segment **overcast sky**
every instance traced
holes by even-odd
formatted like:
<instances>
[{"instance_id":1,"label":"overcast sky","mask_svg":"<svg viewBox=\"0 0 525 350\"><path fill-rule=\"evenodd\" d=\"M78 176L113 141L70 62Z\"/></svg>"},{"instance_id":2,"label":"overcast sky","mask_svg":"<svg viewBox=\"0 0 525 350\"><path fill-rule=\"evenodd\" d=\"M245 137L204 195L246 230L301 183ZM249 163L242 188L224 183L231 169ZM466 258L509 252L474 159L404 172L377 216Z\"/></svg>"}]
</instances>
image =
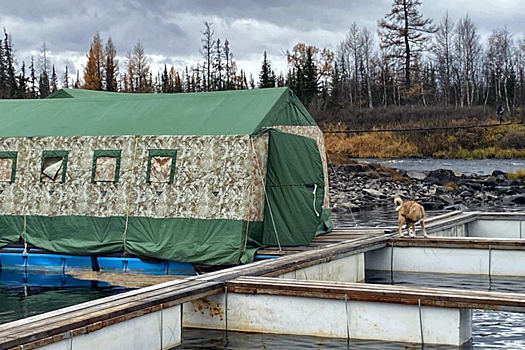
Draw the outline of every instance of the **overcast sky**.
<instances>
[{"instance_id":1,"label":"overcast sky","mask_svg":"<svg viewBox=\"0 0 525 350\"><path fill-rule=\"evenodd\" d=\"M191 66L202 60L199 52L205 20L212 23L216 38L229 39L232 52L240 67L257 77L263 52L267 52L274 68L277 72L286 70L286 60L282 52L290 49L298 42L334 49L343 40L352 22L376 32L378 20L391 10L391 0L327 0L323 1L303 0L135 0L131 1L117 0L0 0L0 23L11 35L18 63L30 60L31 55L37 56L44 40L49 51L52 63L56 65L60 78L67 64L72 75L83 68L93 35L98 31L104 40L111 36L121 59L121 70L123 70L124 56L140 39L154 69L166 63L180 69L187 65ZM525 33L525 0L422 0L421 13L438 23L447 11L454 22L468 13L484 39L495 29L506 26L515 37L522 37Z\"/></svg>"}]
</instances>

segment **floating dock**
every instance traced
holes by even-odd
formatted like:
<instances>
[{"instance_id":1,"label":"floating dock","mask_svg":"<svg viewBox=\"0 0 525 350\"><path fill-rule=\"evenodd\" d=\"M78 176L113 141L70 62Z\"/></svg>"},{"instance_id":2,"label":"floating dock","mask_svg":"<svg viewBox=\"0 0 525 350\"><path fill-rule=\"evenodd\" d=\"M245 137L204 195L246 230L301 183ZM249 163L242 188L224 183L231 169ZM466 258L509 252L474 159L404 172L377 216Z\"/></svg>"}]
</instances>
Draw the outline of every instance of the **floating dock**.
<instances>
[{"instance_id":1,"label":"floating dock","mask_svg":"<svg viewBox=\"0 0 525 350\"><path fill-rule=\"evenodd\" d=\"M384 228L340 230L318 237L309 246L283 249L267 248L257 253L262 256L278 257L201 275L164 283L5 324L0 325L0 349L76 349L99 348L124 349L169 349L181 343L181 327L187 327L303 335L460 346L472 337L472 309L480 309L525 312L525 294L515 294L384 285L370 285L363 283L366 269L443 273L524 276L525 268L520 259L525 258L525 213L471 213L455 212L427 220L427 230L432 238L398 239L396 230Z\"/></svg>"}]
</instances>

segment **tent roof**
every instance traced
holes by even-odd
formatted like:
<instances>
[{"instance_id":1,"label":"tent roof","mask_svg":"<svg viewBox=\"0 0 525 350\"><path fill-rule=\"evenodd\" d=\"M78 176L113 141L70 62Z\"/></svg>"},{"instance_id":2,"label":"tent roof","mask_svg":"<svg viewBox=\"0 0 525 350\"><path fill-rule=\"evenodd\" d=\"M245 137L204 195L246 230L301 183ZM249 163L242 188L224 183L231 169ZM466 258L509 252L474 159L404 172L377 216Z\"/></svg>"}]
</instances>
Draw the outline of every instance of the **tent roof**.
<instances>
[{"instance_id":1,"label":"tent roof","mask_svg":"<svg viewBox=\"0 0 525 350\"><path fill-rule=\"evenodd\" d=\"M70 136L129 135L243 135L256 133L265 127L284 125L315 125L314 120L289 88L247 90L197 93L161 94L137 94L102 92L76 89L61 89L46 99L38 100L0 100L0 137Z\"/></svg>"}]
</instances>

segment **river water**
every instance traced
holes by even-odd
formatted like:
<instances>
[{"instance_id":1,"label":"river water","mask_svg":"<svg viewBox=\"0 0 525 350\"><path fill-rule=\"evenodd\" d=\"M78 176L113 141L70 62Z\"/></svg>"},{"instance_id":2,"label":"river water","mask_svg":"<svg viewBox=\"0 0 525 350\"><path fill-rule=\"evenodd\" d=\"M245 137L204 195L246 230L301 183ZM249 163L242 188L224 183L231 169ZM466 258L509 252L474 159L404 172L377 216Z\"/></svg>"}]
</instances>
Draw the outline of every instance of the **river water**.
<instances>
[{"instance_id":1,"label":"river water","mask_svg":"<svg viewBox=\"0 0 525 350\"><path fill-rule=\"evenodd\" d=\"M106 284L80 280L55 274L28 273L3 269L0 275L0 324L88 301L123 292L124 288L110 286ZM375 350L406 349L420 349L420 344L413 344L367 341L352 341L300 336L288 336L265 334L253 334L205 330L183 329L183 344L175 349L181 350L200 349L251 350L289 350L312 349L322 350L351 349ZM464 345L461 349L525 349L525 314L474 310L473 316L473 342ZM525 287L525 280L517 278L493 279L489 282L486 278L469 276L424 274L394 273L393 281L390 274L376 271L366 271L366 283L399 284L406 285L524 293ZM428 171L443 168L467 174L490 174L495 170L510 172L525 167L525 160L475 160L471 161L422 159L381 160L372 159L368 161L406 170ZM382 227L395 226L397 221L397 213L389 208L381 208L370 211L333 213L334 227L339 228L378 226ZM496 208L507 211L524 211L525 207ZM425 346L425 349L458 349L454 347ZM447 211L428 211L427 216L431 217ZM488 207L481 210L495 210Z\"/></svg>"}]
</instances>

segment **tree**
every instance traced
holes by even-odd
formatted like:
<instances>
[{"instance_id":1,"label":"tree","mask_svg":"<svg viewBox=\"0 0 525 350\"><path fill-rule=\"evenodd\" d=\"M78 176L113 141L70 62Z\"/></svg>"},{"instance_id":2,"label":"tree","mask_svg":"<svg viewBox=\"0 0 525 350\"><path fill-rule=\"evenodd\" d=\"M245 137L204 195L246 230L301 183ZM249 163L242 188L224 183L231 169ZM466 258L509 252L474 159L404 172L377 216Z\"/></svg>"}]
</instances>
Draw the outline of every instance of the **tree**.
<instances>
[{"instance_id":1,"label":"tree","mask_svg":"<svg viewBox=\"0 0 525 350\"><path fill-rule=\"evenodd\" d=\"M471 105L473 101L476 69L480 63L479 59L482 49L476 26L467 15L460 20L456 28L456 34L454 38L454 54L457 59L457 66L455 72L459 86L459 96L460 106L463 107L464 103Z\"/></svg>"},{"instance_id":2,"label":"tree","mask_svg":"<svg viewBox=\"0 0 525 350\"><path fill-rule=\"evenodd\" d=\"M327 49L320 50L319 48L301 43L295 45L291 52L286 51L288 64L293 67L293 72L290 86L303 103L308 103L318 94L320 85L325 85L325 80L330 78L330 75L333 68L333 60L334 56L333 52Z\"/></svg>"},{"instance_id":3,"label":"tree","mask_svg":"<svg viewBox=\"0 0 525 350\"><path fill-rule=\"evenodd\" d=\"M14 64L14 60L12 47L10 37L4 27L4 38L3 53L3 57L0 57L3 61L3 65L4 73L3 72L4 79L3 83L4 97L9 98L14 98L17 93L16 74Z\"/></svg>"},{"instance_id":4,"label":"tree","mask_svg":"<svg viewBox=\"0 0 525 350\"><path fill-rule=\"evenodd\" d=\"M45 42L44 42L41 49L41 53L39 57L40 76L38 80L39 88L39 98L46 98L50 93L50 83L49 79L50 71L50 65L51 67L50 61Z\"/></svg>"},{"instance_id":5,"label":"tree","mask_svg":"<svg viewBox=\"0 0 525 350\"><path fill-rule=\"evenodd\" d=\"M373 52L373 44L374 42L372 33L365 27L361 32L359 39L360 39L360 45L362 57L363 77L364 82L366 86L366 94L368 101L368 107L373 109L373 102L371 82L371 68Z\"/></svg>"},{"instance_id":6,"label":"tree","mask_svg":"<svg viewBox=\"0 0 525 350\"><path fill-rule=\"evenodd\" d=\"M514 90L515 85L509 86L509 81L513 81L514 69L512 62L512 54L514 50L514 44L512 36L508 30L505 28L503 29L495 29L488 39L487 56L487 67L488 65L490 79L492 82L493 100L498 104L505 103L508 112L511 108L510 103L511 99L511 95Z\"/></svg>"},{"instance_id":7,"label":"tree","mask_svg":"<svg viewBox=\"0 0 525 350\"><path fill-rule=\"evenodd\" d=\"M16 98L20 99L31 98L31 95L29 94L28 87L28 79L26 76L26 67L25 62L22 62L22 64L20 72L18 76L17 77L17 93Z\"/></svg>"},{"instance_id":8,"label":"tree","mask_svg":"<svg viewBox=\"0 0 525 350\"><path fill-rule=\"evenodd\" d=\"M64 74L63 79L63 87L65 88L69 88L69 79L68 66L66 65Z\"/></svg>"},{"instance_id":9,"label":"tree","mask_svg":"<svg viewBox=\"0 0 525 350\"><path fill-rule=\"evenodd\" d=\"M36 72L34 62L34 58L32 55L31 59L31 63L29 68L30 72L30 78L29 76L30 86L30 92L31 98L36 98L38 97L37 84Z\"/></svg>"},{"instance_id":10,"label":"tree","mask_svg":"<svg viewBox=\"0 0 525 350\"><path fill-rule=\"evenodd\" d=\"M275 73L273 71L271 67L271 62L272 61L268 60L266 51L264 51L262 64L261 69L259 76L259 82L258 87L261 88L271 88L275 87L276 83Z\"/></svg>"},{"instance_id":11,"label":"tree","mask_svg":"<svg viewBox=\"0 0 525 350\"><path fill-rule=\"evenodd\" d=\"M214 32L211 28L212 24L208 22L204 22L205 28L204 32L201 32L204 36L201 40L203 44L202 50L200 52L204 59L204 67L206 67L206 74L203 79L204 80L203 85L203 91L210 91L211 87L211 70L213 62L213 54L215 42L213 38Z\"/></svg>"},{"instance_id":12,"label":"tree","mask_svg":"<svg viewBox=\"0 0 525 350\"><path fill-rule=\"evenodd\" d=\"M104 70L104 76L105 90L111 92L118 91L117 79L119 71L119 60L115 57L117 57L117 51L110 35L106 44L104 52L105 57Z\"/></svg>"},{"instance_id":13,"label":"tree","mask_svg":"<svg viewBox=\"0 0 525 350\"><path fill-rule=\"evenodd\" d=\"M429 34L435 32L435 28L432 24L432 19L428 18L424 19L418 8L421 4L421 0L394 0L390 14L385 14L385 18L378 22L379 27L378 32L381 42L381 47L389 49L394 57L404 59L405 81L405 85L408 91L411 86L411 64L415 54L426 50L426 44L430 39Z\"/></svg>"},{"instance_id":14,"label":"tree","mask_svg":"<svg viewBox=\"0 0 525 350\"><path fill-rule=\"evenodd\" d=\"M225 90L231 90L232 86L231 85L231 73L232 67L233 55L230 50L230 44L228 40L226 39L224 43L224 48L223 53L224 51L225 65L225 76L226 74L225 83Z\"/></svg>"},{"instance_id":15,"label":"tree","mask_svg":"<svg viewBox=\"0 0 525 350\"><path fill-rule=\"evenodd\" d=\"M452 45L454 37L454 22L449 18L448 11L442 19L435 34L432 51L434 56L434 60L437 66L438 71L440 88L445 105L448 105L450 101L451 87L452 78L451 74L454 56L453 55Z\"/></svg>"},{"instance_id":16,"label":"tree","mask_svg":"<svg viewBox=\"0 0 525 350\"><path fill-rule=\"evenodd\" d=\"M104 62L103 43L100 35L98 32L94 35L89 52L87 56L88 60L85 68L84 69L84 89L93 90L103 90L103 68Z\"/></svg>"},{"instance_id":17,"label":"tree","mask_svg":"<svg viewBox=\"0 0 525 350\"><path fill-rule=\"evenodd\" d=\"M224 59L224 51L222 50L221 43L220 39L217 39L215 46L216 52L214 56L213 62L214 76L215 77L214 82L214 90L220 91L224 89L223 72L225 68L223 63Z\"/></svg>"},{"instance_id":18,"label":"tree","mask_svg":"<svg viewBox=\"0 0 525 350\"><path fill-rule=\"evenodd\" d=\"M55 66L53 64L52 69L52 75L50 85L50 93L53 93L57 91L58 89L58 78L56 74Z\"/></svg>"},{"instance_id":19,"label":"tree","mask_svg":"<svg viewBox=\"0 0 525 350\"><path fill-rule=\"evenodd\" d=\"M128 92L149 93L154 91L151 76L149 63L145 54L145 50L140 41L134 46L133 52L128 52L126 59L127 74L126 91Z\"/></svg>"}]
</instances>

